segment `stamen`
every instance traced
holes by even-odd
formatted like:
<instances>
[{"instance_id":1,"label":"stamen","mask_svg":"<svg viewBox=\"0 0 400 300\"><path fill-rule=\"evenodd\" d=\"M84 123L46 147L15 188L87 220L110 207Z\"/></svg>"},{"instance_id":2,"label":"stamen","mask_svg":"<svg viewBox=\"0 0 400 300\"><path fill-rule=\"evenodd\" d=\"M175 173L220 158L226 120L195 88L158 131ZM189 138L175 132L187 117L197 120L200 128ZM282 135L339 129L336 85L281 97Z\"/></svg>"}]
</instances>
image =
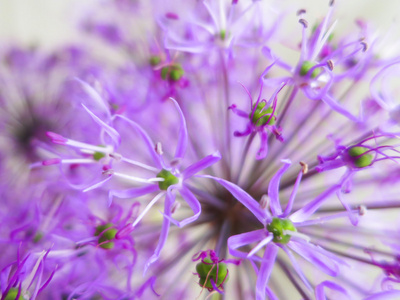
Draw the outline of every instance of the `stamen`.
<instances>
[{"instance_id":1,"label":"stamen","mask_svg":"<svg viewBox=\"0 0 400 300\"><path fill-rule=\"evenodd\" d=\"M269 199L268 195L264 194L264 196L263 194L259 203L261 209L262 208L264 210L268 209L269 205Z\"/></svg>"},{"instance_id":2,"label":"stamen","mask_svg":"<svg viewBox=\"0 0 400 300\"><path fill-rule=\"evenodd\" d=\"M308 28L308 23L305 19L301 19L300 18L299 23L303 25L304 28Z\"/></svg>"},{"instance_id":3,"label":"stamen","mask_svg":"<svg viewBox=\"0 0 400 300\"><path fill-rule=\"evenodd\" d=\"M172 214L176 212L181 206L181 203L177 201L175 203L174 201L173 207L172 205L171 212Z\"/></svg>"},{"instance_id":4,"label":"stamen","mask_svg":"<svg viewBox=\"0 0 400 300\"><path fill-rule=\"evenodd\" d=\"M161 192L152 199L142 212L137 218L131 226L132 228L136 226L141 220L152 206L163 196L164 196L165 192Z\"/></svg>"},{"instance_id":5,"label":"stamen","mask_svg":"<svg viewBox=\"0 0 400 300\"><path fill-rule=\"evenodd\" d=\"M53 143L60 144L65 144L67 141L67 139L60 135L52 132L46 132L46 135L50 138Z\"/></svg>"},{"instance_id":6,"label":"stamen","mask_svg":"<svg viewBox=\"0 0 400 300\"><path fill-rule=\"evenodd\" d=\"M326 62L328 67L331 71L334 69L334 64L332 60L329 60Z\"/></svg>"},{"instance_id":7,"label":"stamen","mask_svg":"<svg viewBox=\"0 0 400 300\"><path fill-rule=\"evenodd\" d=\"M304 163L306 162L300 161L299 163L302 167L302 172L303 174L307 174L308 172L308 164Z\"/></svg>"},{"instance_id":8,"label":"stamen","mask_svg":"<svg viewBox=\"0 0 400 300\"><path fill-rule=\"evenodd\" d=\"M306 13L306 10L304 9L299 9L297 12L297 16L300 16Z\"/></svg>"},{"instance_id":9,"label":"stamen","mask_svg":"<svg viewBox=\"0 0 400 300\"><path fill-rule=\"evenodd\" d=\"M262 240L262 241L258 243L256 247L255 247L249 252L247 256L248 258L252 256L256 253L264 246L268 244L273 238L273 234L271 234L266 238Z\"/></svg>"},{"instance_id":10,"label":"stamen","mask_svg":"<svg viewBox=\"0 0 400 300\"><path fill-rule=\"evenodd\" d=\"M111 169L103 171L103 174L107 175L111 175L115 176L132 181L136 182L147 183L160 182L164 181L164 178L158 178L160 177L154 178L145 179L137 177L136 177L121 173L115 171Z\"/></svg>"},{"instance_id":11,"label":"stamen","mask_svg":"<svg viewBox=\"0 0 400 300\"><path fill-rule=\"evenodd\" d=\"M361 205L358 207L359 213L360 216L364 216L365 215L367 211L367 207L365 205Z\"/></svg>"},{"instance_id":12,"label":"stamen","mask_svg":"<svg viewBox=\"0 0 400 300\"><path fill-rule=\"evenodd\" d=\"M163 153L162 146L161 142L157 142L155 146L155 150L157 154L162 155Z\"/></svg>"},{"instance_id":13,"label":"stamen","mask_svg":"<svg viewBox=\"0 0 400 300\"><path fill-rule=\"evenodd\" d=\"M122 155L118 153L110 153L109 156L117 161L120 161L122 159Z\"/></svg>"},{"instance_id":14,"label":"stamen","mask_svg":"<svg viewBox=\"0 0 400 300\"><path fill-rule=\"evenodd\" d=\"M159 170L155 168L139 162L129 159L126 158L121 156L121 160L130 164L138 166L151 171L158 172ZM113 154L110 154L111 158Z\"/></svg>"},{"instance_id":15,"label":"stamen","mask_svg":"<svg viewBox=\"0 0 400 300\"><path fill-rule=\"evenodd\" d=\"M368 48L368 44L364 41L362 41L361 44L363 47L362 51L365 52L366 52Z\"/></svg>"}]
</instances>

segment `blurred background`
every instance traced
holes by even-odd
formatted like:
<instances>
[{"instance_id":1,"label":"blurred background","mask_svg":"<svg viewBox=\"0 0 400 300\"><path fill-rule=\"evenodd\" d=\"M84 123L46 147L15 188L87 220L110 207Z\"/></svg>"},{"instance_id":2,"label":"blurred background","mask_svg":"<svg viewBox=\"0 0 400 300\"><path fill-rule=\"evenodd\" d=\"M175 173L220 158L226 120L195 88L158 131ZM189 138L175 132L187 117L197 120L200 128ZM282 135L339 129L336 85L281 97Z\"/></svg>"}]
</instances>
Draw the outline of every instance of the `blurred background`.
<instances>
[{"instance_id":1,"label":"blurred background","mask_svg":"<svg viewBox=\"0 0 400 300\"><path fill-rule=\"evenodd\" d=\"M21 42L27 45L41 44L45 47L54 47L61 44L66 41L77 41L79 38L77 27L77 20L85 16L90 7L100 6L107 2L106 0L0 0L0 17L1 21L0 32L0 37L3 42ZM376 27L384 32L388 30L392 27L398 30L394 29L396 37L400 36L400 31L397 26L400 12L400 1L394 0L384 0L380 1L372 0L337 0L336 16L339 20L337 30L345 30L348 25L353 22L354 17L359 17L372 22ZM300 8L307 8L307 19L321 16L326 12L327 8L328 0L282 0L277 3L286 7L290 10L296 11ZM294 17L294 21L298 20Z\"/></svg>"}]
</instances>

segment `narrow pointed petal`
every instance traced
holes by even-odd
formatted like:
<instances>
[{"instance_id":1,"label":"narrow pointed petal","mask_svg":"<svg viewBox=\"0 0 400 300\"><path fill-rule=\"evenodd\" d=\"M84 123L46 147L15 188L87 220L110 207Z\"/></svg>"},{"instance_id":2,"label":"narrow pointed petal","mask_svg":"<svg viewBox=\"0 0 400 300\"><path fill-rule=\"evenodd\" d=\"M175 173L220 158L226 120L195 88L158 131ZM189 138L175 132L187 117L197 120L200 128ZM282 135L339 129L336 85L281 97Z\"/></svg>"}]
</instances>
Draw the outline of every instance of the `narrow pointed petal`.
<instances>
[{"instance_id":1,"label":"narrow pointed petal","mask_svg":"<svg viewBox=\"0 0 400 300\"><path fill-rule=\"evenodd\" d=\"M83 104L81 104L82 106L88 113L97 124L110 136L114 143L114 146L119 146L121 142L121 138L119 134L115 129L108 125L104 122L92 112Z\"/></svg>"},{"instance_id":2,"label":"narrow pointed petal","mask_svg":"<svg viewBox=\"0 0 400 300\"><path fill-rule=\"evenodd\" d=\"M316 300L327 300L327 299L324 292L324 288L328 288L335 291L339 292L345 296L347 297L341 299L350 299L350 297L346 290L341 286L333 282L329 281L324 281L317 285L316 289L315 287L315 292Z\"/></svg>"},{"instance_id":3,"label":"narrow pointed petal","mask_svg":"<svg viewBox=\"0 0 400 300\"><path fill-rule=\"evenodd\" d=\"M163 164L160 156L156 153L155 148L154 150L155 145L144 129L139 125L135 122L121 115L117 115L116 117L118 117L123 120L129 124L138 132L145 144L147 148L147 149L151 156L156 167L160 169L164 168L163 167Z\"/></svg>"},{"instance_id":4,"label":"narrow pointed petal","mask_svg":"<svg viewBox=\"0 0 400 300\"><path fill-rule=\"evenodd\" d=\"M267 212L261 209L259 203L254 199L246 192L238 186L230 182L223 179L211 176L205 175L198 177L203 177L210 178L216 181L223 186L240 202L251 211L254 215L262 224L266 224L266 223L269 218Z\"/></svg>"},{"instance_id":5,"label":"narrow pointed petal","mask_svg":"<svg viewBox=\"0 0 400 300\"><path fill-rule=\"evenodd\" d=\"M247 258L248 254L244 252L237 250L239 248L243 246L251 244L263 240L266 236L266 232L263 228L259 230L254 231L232 236L228 239L228 245L229 253L234 256L236 257L243 258ZM252 259L256 258L257 257L253 257Z\"/></svg>"},{"instance_id":6,"label":"narrow pointed petal","mask_svg":"<svg viewBox=\"0 0 400 300\"><path fill-rule=\"evenodd\" d=\"M186 122L185 118L181 109L180 108L179 104L175 100L171 98L171 99L176 107L180 117L180 124L178 140L177 146L175 154L175 158L178 158L183 159L185 155L187 149L188 143L188 134Z\"/></svg>"},{"instance_id":7,"label":"narrow pointed petal","mask_svg":"<svg viewBox=\"0 0 400 300\"><path fill-rule=\"evenodd\" d=\"M209 155L205 157L199 161L191 165L185 169L182 173L184 179L190 178L191 177L201 171L205 169L219 161L221 158L221 154L217 151L211 155Z\"/></svg>"},{"instance_id":8,"label":"narrow pointed petal","mask_svg":"<svg viewBox=\"0 0 400 300\"><path fill-rule=\"evenodd\" d=\"M152 256L150 257L145 266L144 273L145 274L150 266L156 261L157 261L163 248L165 244L167 239L170 226L170 221L168 218L164 217L158 244ZM171 216L171 212L172 206L175 200L175 195L171 192L171 187L169 187L167 191L164 206L164 215L169 217Z\"/></svg>"},{"instance_id":9,"label":"narrow pointed petal","mask_svg":"<svg viewBox=\"0 0 400 300\"><path fill-rule=\"evenodd\" d=\"M294 251L308 261L315 267L327 274L334 277L339 274L339 268L338 264L346 265L344 261L340 259L331 253L325 250L319 246L314 245L314 244L299 240L288 242L288 246Z\"/></svg>"},{"instance_id":10,"label":"narrow pointed petal","mask_svg":"<svg viewBox=\"0 0 400 300\"><path fill-rule=\"evenodd\" d=\"M337 185L333 186L322 193L313 200L297 211L288 217L293 222L301 222L307 219L328 199L328 197L341 187Z\"/></svg>"},{"instance_id":11,"label":"narrow pointed petal","mask_svg":"<svg viewBox=\"0 0 400 300\"><path fill-rule=\"evenodd\" d=\"M303 172L303 170L301 170L298 175L295 182L293 189L286 207L282 217L287 217L290 213L292 209L294 201L296 195L302 178Z\"/></svg>"},{"instance_id":12,"label":"narrow pointed petal","mask_svg":"<svg viewBox=\"0 0 400 300\"><path fill-rule=\"evenodd\" d=\"M138 188L134 188L126 190L110 190L109 195L109 204L111 204L114 196L115 197L125 199L131 198L135 198L148 194L152 193L159 190L159 186L151 184L153 185L149 185L142 187Z\"/></svg>"},{"instance_id":13,"label":"narrow pointed petal","mask_svg":"<svg viewBox=\"0 0 400 300\"><path fill-rule=\"evenodd\" d=\"M284 164L272 178L269 184L268 191L268 195L270 198L270 205L273 215L278 216L282 214L282 210L279 198L279 184L281 179L283 175L291 165L291 161L289 160L281 160Z\"/></svg>"},{"instance_id":14,"label":"narrow pointed petal","mask_svg":"<svg viewBox=\"0 0 400 300\"><path fill-rule=\"evenodd\" d=\"M272 271L274 265L278 250L278 247L272 243L270 244L269 244L265 251L261 265L258 275L256 285L256 300L265 300L266 298L266 290L268 283L268 281Z\"/></svg>"},{"instance_id":15,"label":"narrow pointed petal","mask_svg":"<svg viewBox=\"0 0 400 300\"><path fill-rule=\"evenodd\" d=\"M184 186L179 190L179 191L181 195L186 202L190 207L194 214L191 216L181 221L180 222L167 215L164 216L167 218L178 227L183 227L188 224L193 222L198 219L198 218L201 213L201 207L200 203L190 190Z\"/></svg>"}]
</instances>

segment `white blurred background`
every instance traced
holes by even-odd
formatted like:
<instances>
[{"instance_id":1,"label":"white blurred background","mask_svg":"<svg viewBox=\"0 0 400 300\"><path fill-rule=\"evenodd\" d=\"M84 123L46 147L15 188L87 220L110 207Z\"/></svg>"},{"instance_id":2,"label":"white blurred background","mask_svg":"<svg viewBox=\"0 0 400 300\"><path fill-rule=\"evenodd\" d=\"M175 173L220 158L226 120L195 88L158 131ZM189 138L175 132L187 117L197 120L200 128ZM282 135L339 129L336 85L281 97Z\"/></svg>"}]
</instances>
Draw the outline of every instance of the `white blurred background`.
<instances>
[{"instance_id":1,"label":"white blurred background","mask_svg":"<svg viewBox=\"0 0 400 300\"><path fill-rule=\"evenodd\" d=\"M21 42L27 45L41 44L46 47L53 47L61 44L66 41L76 41L79 37L76 26L78 18L83 16L86 8L92 5L101 6L106 0L0 0L0 38L2 42ZM399 26L392 25L398 21L400 13L400 0L337 0L336 11L335 15L339 20L337 30L346 30L346 28L354 18L359 17L372 22L375 26L383 32L387 31L390 27L394 28L396 38L400 36L400 31ZM303 8L307 9L307 19L312 20L325 14L329 0L281 0L282 5L294 11ZM197 1L195 0L173 0L176 1Z\"/></svg>"}]
</instances>

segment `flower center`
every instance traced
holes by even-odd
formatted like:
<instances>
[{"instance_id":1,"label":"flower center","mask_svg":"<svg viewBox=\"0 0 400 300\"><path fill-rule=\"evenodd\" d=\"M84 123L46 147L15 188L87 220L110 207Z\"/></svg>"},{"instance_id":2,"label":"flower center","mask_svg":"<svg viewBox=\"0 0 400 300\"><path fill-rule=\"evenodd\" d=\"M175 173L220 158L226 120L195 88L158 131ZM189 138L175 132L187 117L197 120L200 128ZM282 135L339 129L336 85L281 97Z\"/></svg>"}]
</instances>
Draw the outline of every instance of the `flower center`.
<instances>
[{"instance_id":1,"label":"flower center","mask_svg":"<svg viewBox=\"0 0 400 300\"><path fill-rule=\"evenodd\" d=\"M156 177L165 179L163 180L165 181L161 181L158 183L161 190L167 190L169 186L179 183L179 179L175 176L169 171L164 169L162 169L157 175Z\"/></svg>"},{"instance_id":2,"label":"flower center","mask_svg":"<svg viewBox=\"0 0 400 300\"><path fill-rule=\"evenodd\" d=\"M101 248L106 249L110 249L114 248L114 242L110 241L115 238L117 231L118 230L114 228L110 228L114 226L113 225L112 223L106 223L108 224L100 225L96 227L95 236L100 236L98 240L98 242Z\"/></svg>"},{"instance_id":3,"label":"flower center","mask_svg":"<svg viewBox=\"0 0 400 300\"><path fill-rule=\"evenodd\" d=\"M159 56L155 55L156 56L152 56L149 61L150 65L152 66L156 66L161 62L161 58Z\"/></svg>"},{"instance_id":4,"label":"flower center","mask_svg":"<svg viewBox=\"0 0 400 300\"><path fill-rule=\"evenodd\" d=\"M93 159L97 161L98 161L104 157L105 157L105 153L101 152L96 152L94 153L93 154ZM103 145L98 145L100 147L104 147L105 149L105 146Z\"/></svg>"},{"instance_id":5,"label":"flower center","mask_svg":"<svg viewBox=\"0 0 400 300\"><path fill-rule=\"evenodd\" d=\"M270 125L274 125L276 121L276 117L275 116L271 116L273 112L273 108L271 107L265 108L266 103L262 101L263 102L259 102L254 112L253 117L251 120L253 124L257 126ZM249 114L249 118L251 118L252 112Z\"/></svg>"},{"instance_id":6,"label":"flower center","mask_svg":"<svg viewBox=\"0 0 400 300\"><path fill-rule=\"evenodd\" d=\"M371 154L363 154L370 150L364 147L356 146L349 149L348 150L348 154L352 159L353 157L353 162L356 167L361 168L366 167L372 164L373 160L373 155Z\"/></svg>"},{"instance_id":7,"label":"flower center","mask_svg":"<svg viewBox=\"0 0 400 300\"><path fill-rule=\"evenodd\" d=\"M26 299L22 296L22 292L21 292L19 297L17 298L19 299L16 299L16 298L18 294L18 289L16 288L10 288L5 298L3 299L6 300L24 300Z\"/></svg>"},{"instance_id":8,"label":"flower center","mask_svg":"<svg viewBox=\"0 0 400 300\"><path fill-rule=\"evenodd\" d=\"M196 265L196 270L200 278L199 284L203 287L213 290L213 287L211 283L211 277L217 287L218 287L228 280L228 271L226 263L217 263L206 257L204 260Z\"/></svg>"},{"instance_id":9,"label":"flower center","mask_svg":"<svg viewBox=\"0 0 400 300\"><path fill-rule=\"evenodd\" d=\"M179 64L170 64L172 65L164 66L161 70L161 76L163 80L177 81L182 78L183 74L184 76L184 71L181 65Z\"/></svg>"},{"instance_id":10,"label":"flower center","mask_svg":"<svg viewBox=\"0 0 400 300\"><path fill-rule=\"evenodd\" d=\"M310 70L312 68L316 65L316 63L309 61L304 61L301 66L300 71L300 75L305 77ZM318 76L321 72L322 71L318 68L316 68L312 71L311 76L311 78L314 78Z\"/></svg>"},{"instance_id":11,"label":"flower center","mask_svg":"<svg viewBox=\"0 0 400 300\"><path fill-rule=\"evenodd\" d=\"M276 243L287 244L290 240L291 236L287 234L284 233L284 231L291 231L295 232L297 231L292 222L288 219L282 219L274 217L272 220L272 222L267 225L267 230L272 233L274 237L273 240Z\"/></svg>"}]
</instances>

